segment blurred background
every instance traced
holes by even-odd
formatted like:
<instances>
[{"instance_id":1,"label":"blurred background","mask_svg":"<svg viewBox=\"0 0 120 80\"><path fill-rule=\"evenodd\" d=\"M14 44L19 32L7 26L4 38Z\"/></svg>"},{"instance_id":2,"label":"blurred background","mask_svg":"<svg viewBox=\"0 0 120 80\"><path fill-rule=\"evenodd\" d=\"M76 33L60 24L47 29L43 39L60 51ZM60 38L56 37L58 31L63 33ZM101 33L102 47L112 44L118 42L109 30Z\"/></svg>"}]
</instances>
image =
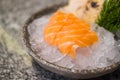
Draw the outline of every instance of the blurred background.
<instances>
[{"instance_id":1,"label":"blurred background","mask_svg":"<svg viewBox=\"0 0 120 80\"><path fill-rule=\"evenodd\" d=\"M23 44L22 37L22 28L28 18L33 14L47 7L58 4L62 4L64 1L65 3L69 0L0 0L0 80L74 80L76 79L71 79L55 74L44 69L39 66L36 62L32 61L32 60L27 53L27 52ZM112 73L98 78L92 79L89 80L120 80L120 70L118 70Z\"/></svg>"}]
</instances>

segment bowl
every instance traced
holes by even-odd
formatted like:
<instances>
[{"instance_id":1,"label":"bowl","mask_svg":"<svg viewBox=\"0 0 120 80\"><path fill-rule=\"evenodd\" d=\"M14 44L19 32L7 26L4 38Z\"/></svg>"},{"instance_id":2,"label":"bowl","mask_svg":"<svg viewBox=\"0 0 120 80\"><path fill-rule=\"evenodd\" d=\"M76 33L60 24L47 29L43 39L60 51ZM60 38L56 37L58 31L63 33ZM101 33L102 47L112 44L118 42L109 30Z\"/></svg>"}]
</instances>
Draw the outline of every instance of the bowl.
<instances>
[{"instance_id":1,"label":"bowl","mask_svg":"<svg viewBox=\"0 0 120 80\"><path fill-rule=\"evenodd\" d=\"M71 78L81 79L85 79L98 77L114 71L115 70L120 66L120 62L116 63L113 64L113 65L106 67L102 68L98 68L90 70L84 70L78 71L80 70L70 69L65 67L59 66L49 62L50 61L47 61L41 57L36 55L35 53L36 53L31 47L30 41L29 38L30 37L29 33L27 29L28 29L28 25L33 21L36 19L46 15L50 14L54 12L60 7L64 6L66 4L61 4L63 5L53 5L52 7L48 7L40 11L38 11L38 12L34 14L28 19L23 28L23 39L26 46L28 50L29 55L41 66L46 69L55 73Z\"/></svg>"}]
</instances>

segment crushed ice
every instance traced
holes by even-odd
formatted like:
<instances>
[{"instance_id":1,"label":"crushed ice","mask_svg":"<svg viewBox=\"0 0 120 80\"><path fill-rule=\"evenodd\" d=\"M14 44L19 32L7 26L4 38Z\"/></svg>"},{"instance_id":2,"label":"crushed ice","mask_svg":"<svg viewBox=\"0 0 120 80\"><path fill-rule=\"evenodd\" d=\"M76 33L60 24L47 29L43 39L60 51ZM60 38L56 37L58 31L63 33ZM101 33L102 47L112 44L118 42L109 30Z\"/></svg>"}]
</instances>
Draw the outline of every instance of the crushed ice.
<instances>
[{"instance_id":1,"label":"crushed ice","mask_svg":"<svg viewBox=\"0 0 120 80\"><path fill-rule=\"evenodd\" d=\"M28 30L28 31L30 35L30 42L32 46L32 49L37 52L35 53L39 56L40 56L46 60L52 63L59 65L59 66L71 68L80 70L85 69L92 69L106 67L112 65L112 64L120 61L120 50L119 52L120 46L120 41L115 41L114 36L113 34L101 27L99 27L96 25L91 25L93 30L96 31L99 37L99 42L90 47L86 48L81 48L77 49L77 54L75 59L73 61L69 56L65 55L62 55L59 51L57 47L53 47L48 45L48 44L44 42L43 37L43 28L48 21L49 15L46 16L42 17L35 20L29 25Z\"/></svg>"}]
</instances>

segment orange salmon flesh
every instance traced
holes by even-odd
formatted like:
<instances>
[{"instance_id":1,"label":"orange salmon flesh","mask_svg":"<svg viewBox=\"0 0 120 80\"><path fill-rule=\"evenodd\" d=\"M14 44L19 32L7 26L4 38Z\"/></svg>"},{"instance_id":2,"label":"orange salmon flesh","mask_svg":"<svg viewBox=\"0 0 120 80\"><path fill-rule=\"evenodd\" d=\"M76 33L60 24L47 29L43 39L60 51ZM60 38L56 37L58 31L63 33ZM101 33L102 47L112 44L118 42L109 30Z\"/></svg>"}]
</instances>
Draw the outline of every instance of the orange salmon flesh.
<instances>
[{"instance_id":1,"label":"orange salmon flesh","mask_svg":"<svg viewBox=\"0 0 120 80\"><path fill-rule=\"evenodd\" d=\"M49 21L47 25L45 26L44 31L44 38L45 42L46 42L50 45L55 47L59 47L58 48L63 55L67 55L74 59L76 55L76 50L78 47L85 48L91 46L95 43L98 42L98 38L97 33L92 30L91 29L89 24L83 20L78 19L77 17L70 13L64 13L60 11L58 11L51 16Z\"/></svg>"}]
</instances>

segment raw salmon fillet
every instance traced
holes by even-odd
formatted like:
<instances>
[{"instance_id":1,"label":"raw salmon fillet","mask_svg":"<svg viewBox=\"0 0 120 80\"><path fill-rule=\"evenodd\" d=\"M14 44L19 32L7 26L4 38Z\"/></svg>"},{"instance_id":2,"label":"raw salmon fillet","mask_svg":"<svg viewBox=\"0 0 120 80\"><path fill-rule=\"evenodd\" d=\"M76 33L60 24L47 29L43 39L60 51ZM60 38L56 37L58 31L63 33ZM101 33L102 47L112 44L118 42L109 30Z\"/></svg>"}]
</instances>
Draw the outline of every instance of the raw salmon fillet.
<instances>
[{"instance_id":1,"label":"raw salmon fillet","mask_svg":"<svg viewBox=\"0 0 120 80\"><path fill-rule=\"evenodd\" d=\"M45 26L44 31L44 40L50 45L56 47L60 50L63 55L67 55L66 54L70 56L71 58L75 58L76 53L76 49L79 47L84 48L88 47L92 45L98 41L98 37L96 33L90 29L90 25L86 22L77 18L77 17L70 13L66 13L59 11L58 11L52 15L47 25Z\"/></svg>"}]
</instances>

